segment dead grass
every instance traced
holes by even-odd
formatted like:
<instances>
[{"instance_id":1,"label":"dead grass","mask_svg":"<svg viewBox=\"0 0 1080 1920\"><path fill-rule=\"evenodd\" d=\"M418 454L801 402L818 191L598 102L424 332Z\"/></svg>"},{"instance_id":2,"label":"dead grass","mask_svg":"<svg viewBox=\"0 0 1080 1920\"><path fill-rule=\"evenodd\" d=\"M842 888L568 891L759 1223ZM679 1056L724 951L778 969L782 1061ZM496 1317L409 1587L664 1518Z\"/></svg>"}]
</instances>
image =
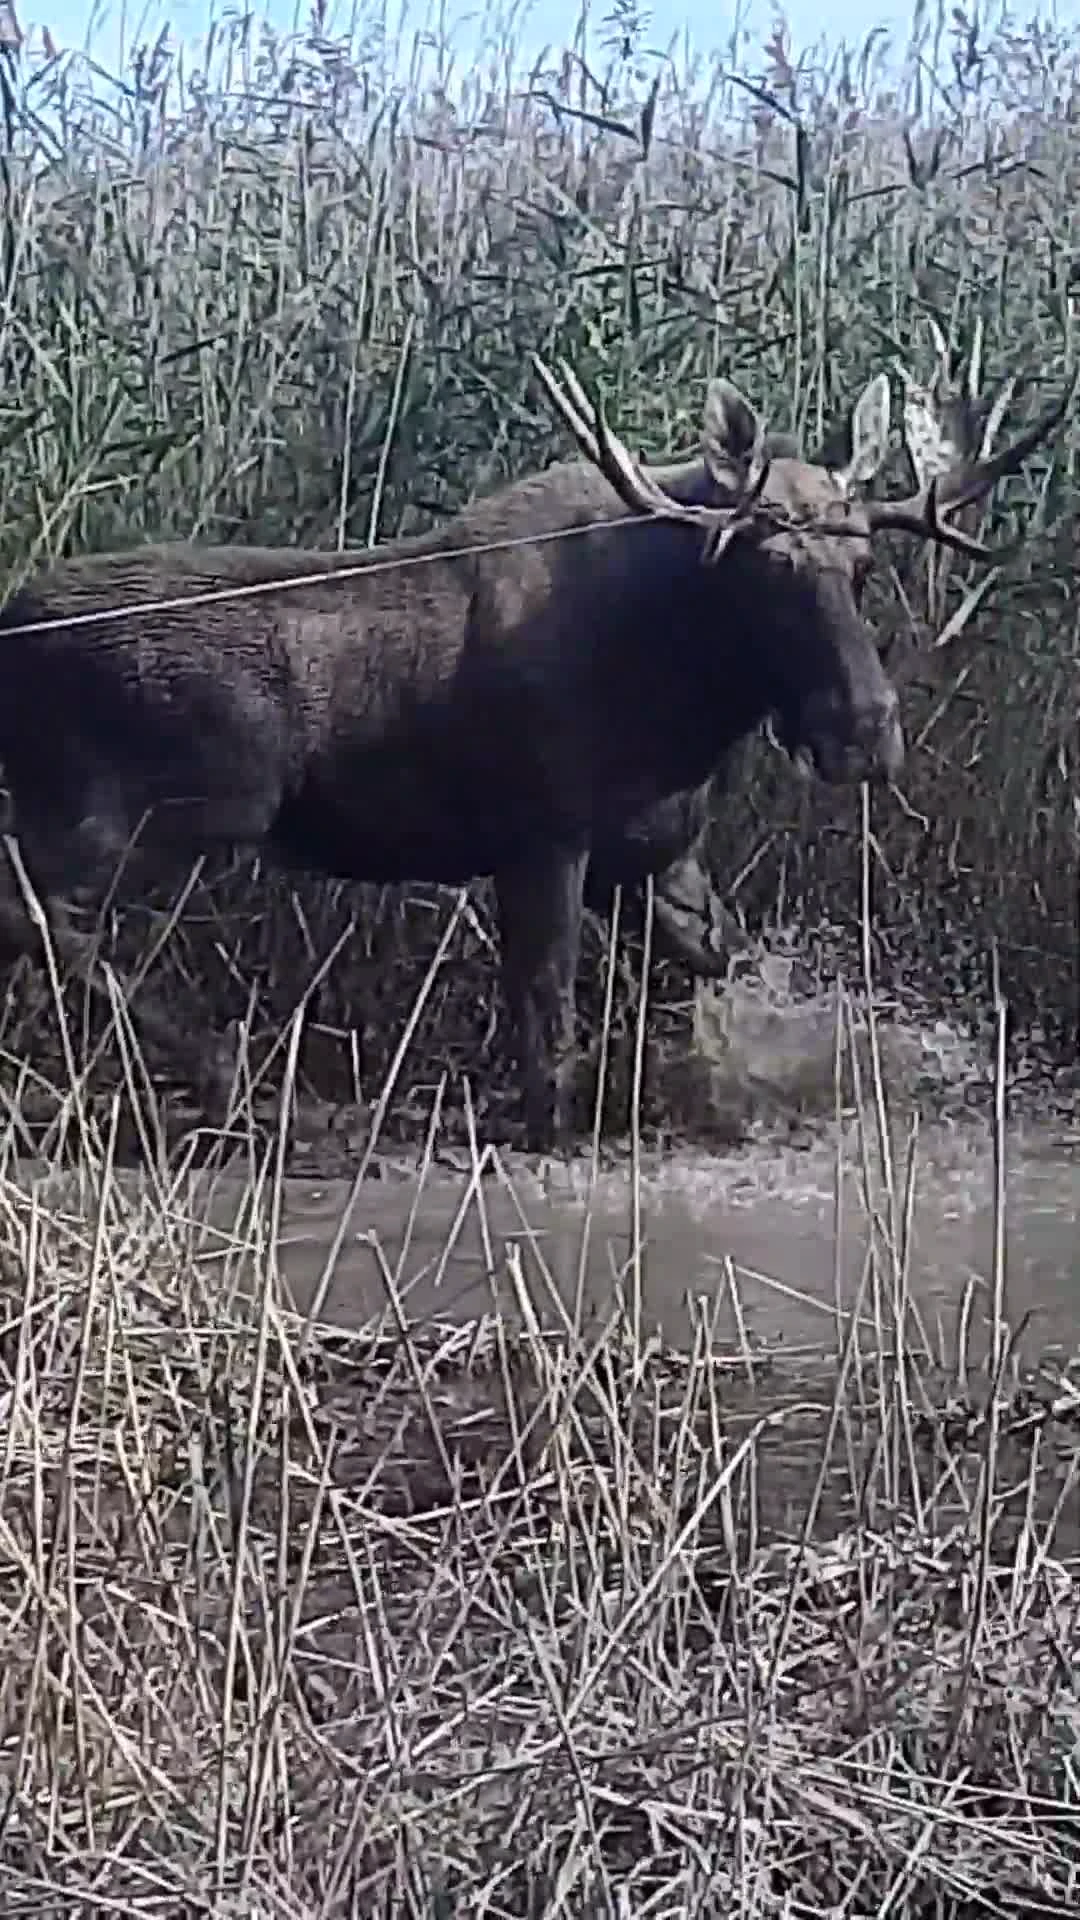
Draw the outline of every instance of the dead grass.
<instances>
[{"instance_id":1,"label":"dead grass","mask_svg":"<svg viewBox=\"0 0 1080 1920\"><path fill-rule=\"evenodd\" d=\"M5 1911L13 1913L733 1912L1030 1912L1074 1909L1078 1891L1075 1456L1080 1394L1066 1382L1002 1386L987 1413L982 1382L944 1412L940 1384L914 1351L859 1366L806 1358L782 1375L759 1356L719 1357L703 1317L689 1353L631 1342L618 1318L578 1339L494 1315L472 1325L408 1327L392 1293L382 1323L350 1338L303 1326L282 1310L270 1256L256 1256L254 1302L200 1274L166 1208L124 1202L106 1179L81 1228L7 1187L3 1295L4 1450L0 1492Z\"/></svg>"},{"instance_id":2,"label":"dead grass","mask_svg":"<svg viewBox=\"0 0 1080 1920\"><path fill-rule=\"evenodd\" d=\"M76 1084L68 1092L77 1170L20 1183L15 1126L0 1143L0 1727L4 1914L520 1914L976 1915L1075 1911L1079 1889L1076 1494L1080 1392L1066 1367L1021 1376L1004 1318L1002 1274L988 1275L988 1363L957 1368L929 1348L907 1275L913 1167L892 1160L879 1042L858 1074L860 1148L880 1219L858 1298L837 1304L835 1351L778 1355L720 1348L716 1302L691 1306L680 1351L642 1325L636 1239L608 1315L575 1325L542 1263L532 1292L514 1248L491 1274L491 1311L466 1325L418 1318L378 1244L384 1308L352 1336L323 1325L320 1290L304 1320L290 1310L276 1253L299 1026L285 1035L284 1117L268 1148L249 1133L247 1190L232 1233L209 1250L185 1167L164 1149L135 1056L102 1127ZM139 1105L142 1180L116 1174L122 1101ZM482 1215L489 1149L473 1145L471 1203ZM363 1228L367 1159L359 1160L351 1226ZM627 1192L634 1219L640 1152L633 1146Z\"/></svg>"}]
</instances>

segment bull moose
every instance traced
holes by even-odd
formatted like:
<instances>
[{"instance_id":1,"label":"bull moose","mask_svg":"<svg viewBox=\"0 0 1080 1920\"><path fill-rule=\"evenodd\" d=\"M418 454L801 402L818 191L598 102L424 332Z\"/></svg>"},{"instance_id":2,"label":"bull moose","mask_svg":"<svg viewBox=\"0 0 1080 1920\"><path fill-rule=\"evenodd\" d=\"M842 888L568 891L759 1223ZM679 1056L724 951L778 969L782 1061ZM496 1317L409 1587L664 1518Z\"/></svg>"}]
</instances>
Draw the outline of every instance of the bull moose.
<instances>
[{"instance_id":1,"label":"bull moose","mask_svg":"<svg viewBox=\"0 0 1080 1920\"><path fill-rule=\"evenodd\" d=\"M724 379L708 386L700 458L657 469L638 465L564 367L562 384L537 360L539 379L575 434L584 456L527 476L470 506L443 528L358 555L168 544L57 562L14 594L0 616L0 746L21 857L61 945L77 950L62 903L102 882L137 833L144 851L188 860L221 844L256 843L287 864L350 880L459 882L485 874L495 879L504 988L516 1028L528 1143L544 1149L567 1132L574 1037L574 987L587 857L670 796L700 786L739 739L770 715L784 749L831 783L896 777L905 752L897 700L857 606L875 532L888 527L980 553L941 513L986 492L1055 426L1064 401L1006 451L894 505L860 504L856 494L887 453L889 386L884 374L869 384L852 413L852 460L840 471L767 455L753 407Z\"/></svg>"}]
</instances>

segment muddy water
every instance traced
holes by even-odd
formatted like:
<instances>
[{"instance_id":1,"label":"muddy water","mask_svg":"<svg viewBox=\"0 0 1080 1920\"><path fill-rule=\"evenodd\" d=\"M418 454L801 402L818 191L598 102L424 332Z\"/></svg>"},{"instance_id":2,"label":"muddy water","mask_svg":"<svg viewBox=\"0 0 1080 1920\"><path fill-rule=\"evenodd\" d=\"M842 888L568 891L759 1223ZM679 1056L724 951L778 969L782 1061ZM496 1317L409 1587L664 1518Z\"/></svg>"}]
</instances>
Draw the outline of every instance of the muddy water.
<instances>
[{"instance_id":1,"label":"muddy water","mask_svg":"<svg viewBox=\"0 0 1080 1920\"><path fill-rule=\"evenodd\" d=\"M551 1325L603 1316L620 1297L642 1321L680 1343L703 1302L721 1340L740 1338L818 1348L836 1338L839 1316L857 1305L868 1326L886 1334L897 1300L909 1299L907 1334L925 1335L934 1350L954 1351L960 1304L972 1283L971 1344L984 1345L994 1270L994 1157L989 1122L972 1118L964 1098L986 1072L972 1044L942 1022L921 1020L899 1005L886 1010L879 1031L879 1061L888 1096L893 1170L889 1181L853 1118L837 1126L836 1000L794 1000L784 973L764 966L758 979L701 992L695 1017L698 1057L712 1077L712 1105L758 1116L755 1143L720 1154L688 1153L645 1159L636 1188L627 1158L592 1180L587 1162L533 1168L519 1159L493 1160L480 1180L463 1168L366 1183L354 1197L345 1183L294 1180L287 1194L277 1253L282 1279L302 1312L320 1300L322 1318L352 1325L384 1310L392 1290L411 1316L476 1314L494 1305L514 1316L521 1307L512 1280L516 1270L537 1315ZM1080 1113L1078 1108L1063 1121L1013 1126L1007 1140L1004 1314L1013 1325L1031 1314L1029 1347L1080 1346ZM849 1092L862 1074L858 1109L867 1114L866 1031L848 1023ZM234 1234L238 1194L225 1185L212 1198L213 1219ZM808 1145L792 1146L785 1123L797 1110ZM937 1114L907 1151L915 1112ZM902 1196L911 1183L910 1231L905 1230ZM328 1258L342 1223L340 1250Z\"/></svg>"},{"instance_id":2,"label":"muddy water","mask_svg":"<svg viewBox=\"0 0 1080 1920\"><path fill-rule=\"evenodd\" d=\"M484 1170L404 1167L352 1186L348 1180L289 1178L277 1227L238 1175L194 1176L167 1200L168 1237L214 1284L257 1284L269 1246L287 1299L326 1322L355 1327L386 1311L391 1298L413 1319L472 1316L495 1306L514 1317L524 1292L542 1323L589 1322L623 1298L643 1324L681 1342L704 1301L719 1337L819 1348L835 1339L839 1317L857 1305L868 1326L887 1334L897 1299L909 1301L908 1336L925 1334L934 1349L953 1350L960 1303L973 1284L972 1339L983 1345L994 1265L994 1157L988 1120L941 1117L954 1094L985 1074L968 1045L941 1025L895 1014L883 1022L880 1057L892 1116L892 1181L852 1120L834 1122L836 1032L824 1004L796 1003L768 982L702 1002L698 1050L717 1079L714 1107L728 1099L765 1117L752 1144L718 1154L681 1152L644 1158L636 1185L626 1155L591 1179L588 1161L536 1163L489 1154ZM1062 1119L1014 1124L1007 1139L1005 1313L1012 1325L1031 1314L1029 1345L1075 1350L1080 1332L1080 1113L1079 1106ZM915 1109L935 1113L909 1156L910 1122ZM783 1122L797 1109L806 1145L794 1147ZM50 1183L49 1206L73 1204ZM901 1202L911 1180L910 1233ZM154 1210L144 1185L138 1213Z\"/></svg>"},{"instance_id":3,"label":"muddy water","mask_svg":"<svg viewBox=\"0 0 1080 1920\"><path fill-rule=\"evenodd\" d=\"M550 1324L604 1314L619 1294L676 1342L687 1335L691 1295L709 1302L719 1337L756 1339L817 1347L831 1339L837 1313L858 1303L869 1327L874 1324L874 1290L863 1285L869 1248L886 1321L900 1276L933 1346L953 1347L958 1307L969 1279L975 1283L975 1323L989 1316L994 1254L994 1169L988 1132L974 1126L924 1129L913 1157L913 1202L907 1246L879 1174L858 1164L850 1137L839 1181L836 1140L800 1150L762 1144L726 1156L644 1161L638 1191L640 1231L636 1236L634 1190L628 1167L601 1173L590 1191L586 1165L536 1167L494 1160L480 1181L466 1170L367 1181L353 1194L347 1182L291 1181L275 1246L285 1294L305 1313L321 1295L320 1319L353 1327L384 1311L393 1292L412 1318L471 1316L497 1305L513 1317L520 1311L510 1269L518 1267L538 1317ZM1010 1138L1007 1174L1005 1314L1014 1323L1031 1311L1036 1346L1080 1347L1080 1133L1028 1127ZM247 1232L248 1209L240 1182L224 1177L188 1196L199 1263L211 1271ZM906 1172L901 1141L894 1187L902 1190Z\"/></svg>"}]
</instances>

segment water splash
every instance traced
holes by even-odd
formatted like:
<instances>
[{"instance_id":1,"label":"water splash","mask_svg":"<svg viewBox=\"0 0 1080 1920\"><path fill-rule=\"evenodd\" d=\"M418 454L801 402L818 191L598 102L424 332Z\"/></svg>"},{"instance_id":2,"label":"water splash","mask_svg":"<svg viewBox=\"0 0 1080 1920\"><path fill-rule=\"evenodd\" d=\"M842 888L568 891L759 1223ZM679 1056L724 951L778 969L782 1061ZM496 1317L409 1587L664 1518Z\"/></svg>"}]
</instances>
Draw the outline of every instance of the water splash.
<instances>
[{"instance_id":1,"label":"water splash","mask_svg":"<svg viewBox=\"0 0 1080 1920\"><path fill-rule=\"evenodd\" d=\"M700 1091L719 1122L722 1117L746 1130L793 1120L822 1120L870 1101L873 1083L870 1005L863 990L846 990L835 981L806 984L806 969L797 953L797 933L792 932L740 959L725 983L701 982L696 989L692 1027L692 1060L683 1064L700 1079ZM891 1104L906 1109L919 1104L941 1115L962 1110L987 1077L985 1050L964 1028L890 995L874 994L873 1010L881 1075Z\"/></svg>"}]
</instances>

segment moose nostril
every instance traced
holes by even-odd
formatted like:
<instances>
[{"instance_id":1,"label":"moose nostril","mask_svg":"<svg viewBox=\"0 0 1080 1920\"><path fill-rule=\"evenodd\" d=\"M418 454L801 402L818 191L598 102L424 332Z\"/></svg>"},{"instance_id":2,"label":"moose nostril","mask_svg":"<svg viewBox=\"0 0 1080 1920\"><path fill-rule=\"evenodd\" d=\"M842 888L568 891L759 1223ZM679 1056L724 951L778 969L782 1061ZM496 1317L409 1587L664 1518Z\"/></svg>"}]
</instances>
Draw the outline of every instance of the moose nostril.
<instances>
[{"instance_id":1,"label":"moose nostril","mask_svg":"<svg viewBox=\"0 0 1080 1920\"><path fill-rule=\"evenodd\" d=\"M869 733L880 735L892 730L899 724L900 710L899 698L894 689L890 689L869 703L864 714L864 726Z\"/></svg>"}]
</instances>

